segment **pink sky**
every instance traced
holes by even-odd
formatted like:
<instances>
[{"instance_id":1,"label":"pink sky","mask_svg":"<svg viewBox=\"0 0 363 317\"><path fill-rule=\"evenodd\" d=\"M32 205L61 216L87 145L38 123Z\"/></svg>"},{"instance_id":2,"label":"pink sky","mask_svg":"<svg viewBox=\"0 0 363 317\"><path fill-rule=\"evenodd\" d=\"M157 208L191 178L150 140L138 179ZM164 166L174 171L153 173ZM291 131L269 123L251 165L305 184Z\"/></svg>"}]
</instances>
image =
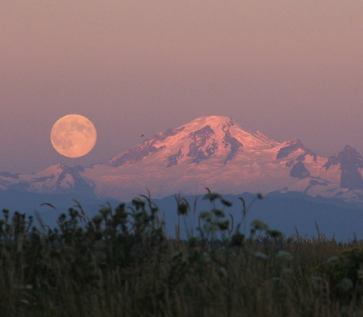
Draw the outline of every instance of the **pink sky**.
<instances>
[{"instance_id":1,"label":"pink sky","mask_svg":"<svg viewBox=\"0 0 363 317\"><path fill-rule=\"evenodd\" d=\"M203 115L225 115L237 120L244 127L259 130L279 142L297 137L308 147L323 157L339 152L347 143L363 153L363 0L311 0L298 1L284 0L240 0L224 1L214 0L152 1L130 0L29 0L0 1L0 146L1 150L0 171L21 172L35 172L59 162L72 166L79 164L88 165L106 160L140 143L142 134L149 136L171 127L177 127ZM59 118L70 113L77 113L87 117L95 124L98 134L97 144L93 151L83 158L68 159L58 154L52 147L49 136L52 125Z\"/></svg>"}]
</instances>

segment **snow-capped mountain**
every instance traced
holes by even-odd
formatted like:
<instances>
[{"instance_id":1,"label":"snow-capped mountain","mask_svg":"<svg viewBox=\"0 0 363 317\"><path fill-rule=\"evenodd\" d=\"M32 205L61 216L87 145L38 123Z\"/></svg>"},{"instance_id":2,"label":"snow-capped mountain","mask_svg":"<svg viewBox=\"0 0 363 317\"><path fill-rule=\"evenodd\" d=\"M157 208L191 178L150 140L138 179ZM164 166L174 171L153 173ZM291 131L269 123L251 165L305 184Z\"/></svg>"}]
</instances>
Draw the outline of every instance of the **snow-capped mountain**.
<instances>
[{"instance_id":1,"label":"snow-capped mountain","mask_svg":"<svg viewBox=\"0 0 363 317\"><path fill-rule=\"evenodd\" d=\"M189 123L175 129L169 129L146 140L138 146L114 157L108 162L85 169L82 175L93 180L97 184L95 190L99 196L109 196L122 199L129 199L149 189L154 197L162 197L180 192L184 194L205 193L205 186L222 193L237 194L244 192L301 191L313 196L320 195L327 197L339 196L346 199L358 199L363 188L360 175L363 162L361 156L353 148L347 147L337 155L327 158L320 157L306 147L297 139L280 143L275 141L258 131L256 132L243 128L232 119L221 116L199 117Z\"/></svg>"},{"instance_id":2,"label":"snow-capped mountain","mask_svg":"<svg viewBox=\"0 0 363 317\"><path fill-rule=\"evenodd\" d=\"M36 173L28 174L13 174L6 172L0 172L0 190L14 190L41 193L67 193L86 194L90 194L94 192L94 184L92 180L85 178L80 174L84 169L83 167L79 166L72 168L62 164L58 164L51 166L44 170Z\"/></svg>"},{"instance_id":3,"label":"snow-capped mountain","mask_svg":"<svg viewBox=\"0 0 363 317\"><path fill-rule=\"evenodd\" d=\"M363 181L362 177L363 159L354 148L347 146L339 153L328 158L322 158L306 147L297 139L280 143L275 141L258 131L256 132L243 128L232 119L221 116L199 117L180 127L159 133L133 148L114 157L106 162L85 168L79 167L71 168L58 164L36 174L18 174L0 173L0 188L39 192L90 191L101 197L110 197L125 201L145 192L149 189L153 198L159 198L178 193L187 194L205 194L205 187L226 194L239 194L245 192L261 192L265 194L275 191L300 191L312 196L337 197L347 200L363 201Z\"/></svg>"}]
</instances>

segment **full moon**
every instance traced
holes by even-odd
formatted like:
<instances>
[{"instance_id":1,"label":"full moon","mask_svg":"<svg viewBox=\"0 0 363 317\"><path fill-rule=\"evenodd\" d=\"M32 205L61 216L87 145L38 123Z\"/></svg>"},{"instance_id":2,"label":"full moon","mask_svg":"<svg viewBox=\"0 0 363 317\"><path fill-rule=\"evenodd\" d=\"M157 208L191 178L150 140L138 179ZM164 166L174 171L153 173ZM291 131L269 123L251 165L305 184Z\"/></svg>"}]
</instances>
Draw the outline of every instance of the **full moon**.
<instances>
[{"instance_id":1,"label":"full moon","mask_svg":"<svg viewBox=\"0 0 363 317\"><path fill-rule=\"evenodd\" d=\"M70 114L61 118L55 122L52 128L50 138L53 146L57 152L66 157L75 158L83 156L89 153L95 145L97 138L97 132L92 122L84 116L76 114Z\"/></svg>"}]
</instances>

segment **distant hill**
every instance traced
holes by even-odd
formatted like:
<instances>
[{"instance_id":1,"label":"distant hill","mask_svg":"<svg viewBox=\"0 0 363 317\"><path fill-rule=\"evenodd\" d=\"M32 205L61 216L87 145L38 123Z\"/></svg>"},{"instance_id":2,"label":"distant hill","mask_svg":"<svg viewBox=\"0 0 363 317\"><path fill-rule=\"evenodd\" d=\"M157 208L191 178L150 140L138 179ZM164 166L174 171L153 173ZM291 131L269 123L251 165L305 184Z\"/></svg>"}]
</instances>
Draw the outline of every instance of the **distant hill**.
<instances>
[{"instance_id":1,"label":"distant hill","mask_svg":"<svg viewBox=\"0 0 363 317\"><path fill-rule=\"evenodd\" d=\"M329 238L335 237L337 241L350 239L354 240L354 233L358 239L363 239L363 203L349 203L336 199L309 196L303 193L295 192L284 194L276 192L267 195L261 200L255 201L248 212L246 228L248 234L250 227L250 222L255 219L260 219L267 223L271 229L276 229L281 231L288 236L299 234L303 237L306 235L310 238L314 236L318 237L316 222L321 233ZM174 237L175 233L174 224L178 222L177 209L174 196L170 196L159 200L154 200L161 210L161 215L164 211L167 222L168 234ZM248 205L256 198L255 194L247 193L239 195L225 195L223 196L234 204L229 208L224 208L228 219L230 219L229 212L233 215L235 226L242 218L242 204L238 197L243 197ZM207 201L202 199L202 195L198 196L185 196L192 208L197 197L197 211L210 210L213 206ZM193 215L191 214L187 217L188 229L193 228L192 223ZM180 221L182 227L181 234L185 236L184 222L181 218ZM198 222L196 221L194 227L194 233L196 227ZM240 228L243 232L244 225Z\"/></svg>"}]
</instances>

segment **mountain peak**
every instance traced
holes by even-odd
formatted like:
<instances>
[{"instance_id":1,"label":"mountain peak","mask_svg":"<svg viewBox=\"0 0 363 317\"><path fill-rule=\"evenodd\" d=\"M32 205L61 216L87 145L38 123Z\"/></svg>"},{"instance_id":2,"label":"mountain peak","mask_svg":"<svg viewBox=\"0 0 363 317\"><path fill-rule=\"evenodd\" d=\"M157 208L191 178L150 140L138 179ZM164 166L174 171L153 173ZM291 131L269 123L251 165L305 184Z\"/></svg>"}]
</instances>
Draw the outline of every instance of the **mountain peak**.
<instances>
[{"instance_id":1,"label":"mountain peak","mask_svg":"<svg viewBox=\"0 0 363 317\"><path fill-rule=\"evenodd\" d=\"M195 119L190 122L190 123L199 122L197 123L212 124L221 124L233 123L234 125L234 121L232 118L225 116L211 115L213 116L202 116Z\"/></svg>"},{"instance_id":2,"label":"mountain peak","mask_svg":"<svg viewBox=\"0 0 363 317\"><path fill-rule=\"evenodd\" d=\"M183 161L200 164L199 163L207 159L216 158L218 162L225 164L245 149L250 151L257 150L270 149L280 145L280 143L273 141L259 131L255 132L241 128L233 119L225 116L202 116L191 121L175 129L169 129L145 140L143 143L111 159L108 164L114 167L130 164L142 161L148 158L159 158L159 162L164 161L166 167L172 167Z\"/></svg>"},{"instance_id":3,"label":"mountain peak","mask_svg":"<svg viewBox=\"0 0 363 317\"><path fill-rule=\"evenodd\" d=\"M186 129L197 129L201 127L208 126L210 126L213 130L219 127L222 127L223 129L227 129L232 126L236 125L236 122L232 119L228 117L224 116L218 116L214 115L216 116L202 116L195 119L188 123L183 125Z\"/></svg>"},{"instance_id":4,"label":"mountain peak","mask_svg":"<svg viewBox=\"0 0 363 317\"><path fill-rule=\"evenodd\" d=\"M325 166L326 170L330 168L330 166L340 164L345 166L349 165L353 165L359 167L363 167L363 159L359 152L353 147L349 145L345 145L344 149L337 154L335 155L330 156L327 162L324 166Z\"/></svg>"},{"instance_id":5,"label":"mountain peak","mask_svg":"<svg viewBox=\"0 0 363 317\"><path fill-rule=\"evenodd\" d=\"M346 144L344 148L341 152L344 153L350 153L356 155L358 154L360 157L360 155L357 150L353 147L347 144Z\"/></svg>"},{"instance_id":6,"label":"mountain peak","mask_svg":"<svg viewBox=\"0 0 363 317\"><path fill-rule=\"evenodd\" d=\"M328 160L324 166L327 171L331 166L337 165L340 166L341 174L341 187L351 189L363 189L363 182L361 174L358 168L363 168L363 158L355 148L348 145L346 145L343 150L336 155L331 156Z\"/></svg>"},{"instance_id":7,"label":"mountain peak","mask_svg":"<svg viewBox=\"0 0 363 317\"><path fill-rule=\"evenodd\" d=\"M302 161L305 159L306 155L309 155L313 157L315 162L317 159L317 155L312 151L304 146L304 144L297 138L293 138L295 139L285 142L283 147L281 147L281 148L277 154L276 158L277 160L283 158L287 157L292 153L297 151L301 149L302 153L298 158L298 161Z\"/></svg>"}]
</instances>

